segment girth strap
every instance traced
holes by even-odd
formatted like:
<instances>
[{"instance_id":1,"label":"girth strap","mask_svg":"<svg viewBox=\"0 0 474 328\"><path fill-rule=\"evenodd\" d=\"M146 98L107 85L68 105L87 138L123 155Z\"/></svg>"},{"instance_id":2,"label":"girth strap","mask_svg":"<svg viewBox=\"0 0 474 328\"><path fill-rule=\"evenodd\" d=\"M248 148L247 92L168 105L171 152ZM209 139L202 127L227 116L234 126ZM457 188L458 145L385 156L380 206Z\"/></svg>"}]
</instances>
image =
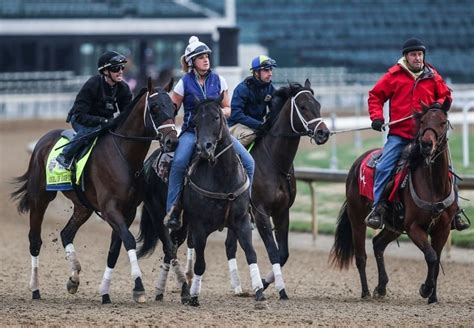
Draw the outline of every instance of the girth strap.
<instances>
[{"instance_id":1,"label":"girth strap","mask_svg":"<svg viewBox=\"0 0 474 328\"><path fill-rule=\"evenodd\" d=\"M228 200L232 201L236 199L250 187L250 182L247 176L245 175L246 176L246 180L245 182L240 188L233 192L229 193L220 193L208 191L198 186L192 181L190 177L189 176L188 183L194 190L203 195L207 197L217 199Z\"/></svg>"}]
</instances>

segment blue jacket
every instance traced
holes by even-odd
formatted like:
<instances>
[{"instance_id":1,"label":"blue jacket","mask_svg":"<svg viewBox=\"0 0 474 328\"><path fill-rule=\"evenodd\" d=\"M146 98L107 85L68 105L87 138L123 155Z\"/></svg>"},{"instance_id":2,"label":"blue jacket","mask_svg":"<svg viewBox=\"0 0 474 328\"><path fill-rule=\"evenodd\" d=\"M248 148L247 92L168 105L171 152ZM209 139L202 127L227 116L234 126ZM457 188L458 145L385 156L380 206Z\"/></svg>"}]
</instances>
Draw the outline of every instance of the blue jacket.
<instances>
[{"instance_id":1,"label":"blue jacket","mask_svg":"<svg viewBox=\"0 0 474 328\"><path fill-rule=\"evenodd\" d=\"M274 86L270 83L263 83L253 77L248 77L236 87L233 94L231 104L231 115L228 121L229 126L232 126L238 123L242 124L256 130L263 122L266 112L266 106L271 104L268 96L272 96L275 90ZM267 96L267 101L264 100Z\"/></svg>"},{"instance_id":2,"label":"blue jacket","mask_svg":"<svg viewBox=\"0 0 474 328\"><path fill-rule=\"evenodd\" d=\"M204 87L201 87L197 81L193 70L182 77L184 88L184 95L183 100L184 114L182 131L190 130L194 128L194 124L192 121L196 112L196 104L198 100L210 99L214 99L218 98L220 94L221 86L219 75L211 72L207 75L204 83Z\"/></svg>"}]
</instances>

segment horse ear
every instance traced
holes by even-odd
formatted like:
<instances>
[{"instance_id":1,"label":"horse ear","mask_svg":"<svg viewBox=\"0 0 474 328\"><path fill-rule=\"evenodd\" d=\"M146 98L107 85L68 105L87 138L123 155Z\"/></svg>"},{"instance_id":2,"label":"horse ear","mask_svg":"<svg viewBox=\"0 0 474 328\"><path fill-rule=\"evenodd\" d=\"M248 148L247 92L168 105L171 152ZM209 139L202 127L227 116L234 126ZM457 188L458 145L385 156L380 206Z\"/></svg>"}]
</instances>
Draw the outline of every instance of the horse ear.
<instances>
[{"instance_id":1,"label":"horse ear","mask_svg":"<svg viewBox=\"0 0 474 328\"><path fill-rule=\"evenodd\" d=\"M311 88L311 84L308 78L305 80L305 85L304 83L305 88Z\"/></svg>"},{"instance_id":2,"label":"horse ear","mask_svg":"<svg viewBox=\"0 0 474 328\"><path fill-rule=\"evenodd\" d=\"M421 100L420 99L420 104L422 108L423 112L426 111L429 107L428 105Z\"/></svg>"},{"instance_id":3,"label":"horse ear","mask_svg":"<svg viewBox=\"0 0 474 328\"><path fill-rule=\"evenodd\" d=\"M155 92L154 91L153 83L151 77L148 77L147 85L147 89L149 93Z\"/></svg>"},{"instance_id":4,"label":"horse ear","mask_svg":"<svg viewBox=\"0 0 474 328\"><path fill-rule=\"evenodd\" d=\"M447 112L450 108L451 104L451 102L449 98L445 98L445 99L441 107L442 110L447 113Z\"/></svg>"},{"instance_id":5,"label":"horse ear","mask_svg":"<svg viewBox=\"0 0 474 328\"><path fill-rule=\"evenodd\" d=\"M168 85L165 86L164 89L166 92L170 92L172 89L174 82L174 78L172 77L169 82Z\"/></svg>"}]
</instances>

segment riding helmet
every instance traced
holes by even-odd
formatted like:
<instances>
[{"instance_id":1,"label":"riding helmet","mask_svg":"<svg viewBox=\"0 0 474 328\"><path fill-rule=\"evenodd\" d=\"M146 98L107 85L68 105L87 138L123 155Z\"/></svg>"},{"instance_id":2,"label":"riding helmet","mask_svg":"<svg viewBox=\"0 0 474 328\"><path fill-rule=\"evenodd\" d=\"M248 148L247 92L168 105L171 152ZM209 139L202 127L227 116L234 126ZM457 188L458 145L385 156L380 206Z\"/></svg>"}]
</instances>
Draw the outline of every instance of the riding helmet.
<instances>
[{"instance_id":1,"label":"riding helmet","mask_svg":"<svg viewBox=\"0 0 474 328\"><path fill-rule=\"evenodd\" d=\"M189 43L185 50L185 54L184 55L186 63L190 66L192 66L192 59L203 54L208 54L212 53L212 50L204 43L200 41L199 41L198 37L194 36L190 36Z\"/></svg>"},{"instance_id":2,"label":"riding helmet","mask_svg":"<svg viewBox=\"0 0 474 328\"><path fill-rule=\"evenodd\" d=\"M98 60L98 71L101 72L106 68L121 65L127 63L126 57L114 51L107 51L101 55Z\"/></svg>"},{"instance_id":3,"label":"riding helmet","mask_svg":"<svg viewBox=\"0 0 474 328\"><path fill-rule=\"evenodd\" d=\"M258 57L253 58L251 64L250 71L257 71L263 69L267 69L275 67L277 67L276 61L273 59L267 56L263 55L256 56Z\"/></svg>"}]
</instances>

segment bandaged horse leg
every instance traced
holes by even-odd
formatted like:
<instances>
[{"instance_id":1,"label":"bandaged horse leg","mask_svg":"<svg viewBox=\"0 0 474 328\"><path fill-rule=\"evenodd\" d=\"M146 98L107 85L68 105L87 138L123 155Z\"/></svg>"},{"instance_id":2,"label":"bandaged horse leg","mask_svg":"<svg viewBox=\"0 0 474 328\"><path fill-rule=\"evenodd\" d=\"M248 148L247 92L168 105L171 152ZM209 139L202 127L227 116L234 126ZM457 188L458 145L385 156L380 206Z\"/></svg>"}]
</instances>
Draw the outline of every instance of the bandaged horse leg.
<instances>
[{"instance_id":1,"label":"bandaged horse leg","mask_svg":"<svg viewBox=\"0 0 474 328\"><path fill-rule=\"evenodd\" d=\"M114 269L107 266L104 272L102 280L99 289L99 294L102 296L103 300L102 304L110 303L110 298L108 298L109 302L104 302L104 297L107 298L110 293L110 287L111 283L112 275Z\"/></svg>"},{"instance_id":2,"label":"bandaged horse leg","mask_svg":"<svg viewBox=\"0 0 474 328\"><path fill-rule=\"evenodd\" d=\"M281 267L279 263L276 263L272 265L272 270L274 275L275 281L275 287L277 291L281 294L282 290L284 291L285 290L285 286L281 270Z\"/></svg>"},{"instance_id":3,"label":"bandaged horse leg","mask_svg":"<svg viewBox=\"0 0 474 328\"><path fill-rule=\"evenodd\" d=\"M35 299L40 299L39 286L39 275L38 271L39 267L39 256L31 256L31 265L32 269L31 274L29 285L29 287L32 292L32 298Z\"/></svg>"},{"instance_id":4,"label":"bandaged horse leg","mask_svg":"<svg viewBox=\"0 0 474 328\"><path fill-rule=\"evenodd\" d=\"M240 278L237 266L237 263L235 258L228 260L229 271L230 275L231 283L231 287L234 292L235 295L240 295L244 292L242 290Z\"/></svg>"},{"instance_id":5,"label":"bandaged horse leg","mask_svg":"<svg viewBox=\"0 0 474 328\"><path fill-rule=\"evenodd\" d=\"M67 289L70 294L74 294L77 292L80 282L79 274L81 270L81 266L77 258L77 255L74 248L72 242L65 247L66 257L69 263L71 275L67 283Z\"/></svg>"},{"instance_id":6,"label":"bandaged horse leg","mask_svg":"<svg viewBox=\"0 0 474 328\"><path fill-rule=\"evenodd\" d=\"M133 291L133 296L134 300L138 303L143 303L147 300L146 299L145 293L141 277L142 277L142 273L139 267L137 258L136 251L135 249L131 249L127 251L129 258L131 266L131 274L132 278L135 282L135 287Z\"/></svg>"},{"instance_id":7,"label":"bandaged horse leg","mask_svg":"<svg viewBox=\"0 0 474 328\"><path fill-rule=\"evenodd\" d=\"M177 282L178 286L181 290L181 300L182 304L186 304L189 302L190 298L190 294L186 276L185 275L181 268L181 267L180 263L178 259L173 259L171 262L171 266L176 277Z\"/></svg>"},{"instance_id":8,"label":"bandaged horse leg","mask_svg":"<svg viewBox=\"0 0 474 328\"><path fill-rule=\"evenodd\" d=\"M191 300L189 304L193 306L199 306L199 303L198 298L200 294L201 291L202 275L199 275L195 274L193 278L191 288L190 287L190 292Z\"/></svg>"},{"instance_id":9,"label":"bandaged horse leg","mask_svg":"<svg viewBox=\"0 0 474 328\"><path fill-rule=\"evenodd\" d=\"M194 273L193 274L194 258L194 249L192 248L188 248L187 251L187 257L185 273L188 284L190 286L192 285L192 281Z\"/></svg>"},{"instance_id":10,"label":"bandaged horse leg","mask_svg":"<svg viewBox=\"0 0 474 328\"><path fill-rule=\"evenodd\" d=\"M168 276L170 268L170 264L168 263L163 262L160 266L160 270L158 276L158 278L155 283L155 301L160 301L164 298L163 297L166 287L166 283Z\"/></svg>"}]
</instances>

